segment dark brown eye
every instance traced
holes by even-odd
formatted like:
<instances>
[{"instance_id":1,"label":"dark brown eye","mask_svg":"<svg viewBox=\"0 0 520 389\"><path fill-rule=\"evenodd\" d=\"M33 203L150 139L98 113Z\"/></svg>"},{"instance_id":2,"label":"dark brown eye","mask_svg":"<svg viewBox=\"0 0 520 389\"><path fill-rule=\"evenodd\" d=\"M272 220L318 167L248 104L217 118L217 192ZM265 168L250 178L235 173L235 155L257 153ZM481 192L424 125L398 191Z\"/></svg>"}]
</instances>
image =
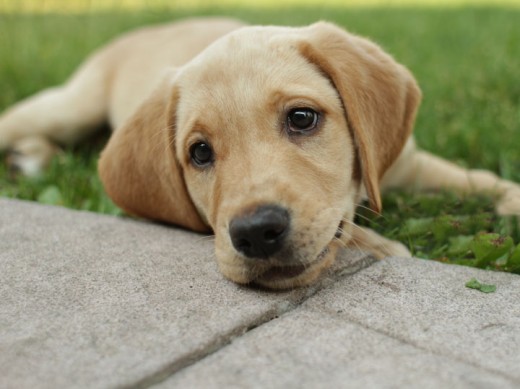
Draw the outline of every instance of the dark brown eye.
<instances>
[{"instance_id":1,"label":"dark brown eye","mask_svg":"<svg viewBox=\"0 0 520 389\"><path fill-rule=\"evenodd\" d=\"M213 152L210 145L204 142L197 142L190 147L190 156L192 161L196 166L201 167L205 167L209 165L213 162Z\"/></svg>"},{"instance_id":2,"label":"dark brown eye","mask_svg":"<svg viewBox=\"0 0 520 389\"><path fill-rule=\"evenodd\" d=\"M300 133L305 133L313 130L317 127L319 116L317 112L309 108L297 108L290 110L287 116L287 125L289 130L293 132Z\"/></svg>"}]
</instances>

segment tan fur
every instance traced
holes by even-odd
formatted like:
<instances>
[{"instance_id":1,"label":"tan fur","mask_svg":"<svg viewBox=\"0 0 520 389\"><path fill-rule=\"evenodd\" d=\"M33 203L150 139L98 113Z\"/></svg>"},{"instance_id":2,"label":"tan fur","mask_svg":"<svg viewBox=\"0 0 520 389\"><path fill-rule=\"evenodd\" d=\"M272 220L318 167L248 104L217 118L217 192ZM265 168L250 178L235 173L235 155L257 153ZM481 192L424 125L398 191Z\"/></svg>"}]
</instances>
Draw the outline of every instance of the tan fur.
<instances>
[{"instance_id":1,"label":"tan fur","mask_svg":"<svg viewBox=\"0 0 520 389\"><path fill-rule=\"evenodd\" d=\"M375 212L381 211L380 191L390 187L413 187L419 189L452 188L460 192L493 191L498 194L497 209L503 213L520 214L520 190L517 185L500 179L491 173L466 170L417 149L410 136L421 96L419 88L410 72L370 41L323 22L300 28L276 27L242 27L239 22L226 19L202 19L140 30L122 37L96 53L85 63L65 86L45 92L17 105L0 117L0 148L16 148L25 138L36 137L47 142L74 143L105 119L116 129L99 161L99 173L108 193L118 205L131 214L175 224L197 231L214 231L218 266L226 277L238 283L255 283L274 288L287 288L310 284L332 263L338 247L351 246L366 250L378 257L409 254L405 246L353 225L355 209L366 194ZM263 260L247 259L233 247L228 229L233 218L250 213L262 204L276 204L289 210L291 222L287 243L281 251ZM295 136L288 133L285 125L290 108L310 107L321 114L318 130L311 134ZM207 169L194 166L189 155L190 146L199 141L210 143L215 155L215 163Z\"/></svg>"}]
</instances>

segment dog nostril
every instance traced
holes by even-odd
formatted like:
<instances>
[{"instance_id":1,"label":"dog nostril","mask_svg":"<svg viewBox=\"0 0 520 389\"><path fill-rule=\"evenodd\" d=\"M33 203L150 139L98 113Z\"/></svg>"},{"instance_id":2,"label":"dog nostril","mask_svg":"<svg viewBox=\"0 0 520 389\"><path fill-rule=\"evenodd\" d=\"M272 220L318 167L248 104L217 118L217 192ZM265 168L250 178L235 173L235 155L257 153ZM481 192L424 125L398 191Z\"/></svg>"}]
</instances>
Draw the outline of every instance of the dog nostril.
<instances>
[{"instance_id":1,"label":"dog nostril","mask_svg":"<svg viewBox=\"0 0 520 389\"><path fill-rule=\"evenodd\" d=\"M269 230L264 233L264 238L267 242L271 242L276 240L284 231L284 229L279 229L281 230Z\"/></svg>"}]
</instances>

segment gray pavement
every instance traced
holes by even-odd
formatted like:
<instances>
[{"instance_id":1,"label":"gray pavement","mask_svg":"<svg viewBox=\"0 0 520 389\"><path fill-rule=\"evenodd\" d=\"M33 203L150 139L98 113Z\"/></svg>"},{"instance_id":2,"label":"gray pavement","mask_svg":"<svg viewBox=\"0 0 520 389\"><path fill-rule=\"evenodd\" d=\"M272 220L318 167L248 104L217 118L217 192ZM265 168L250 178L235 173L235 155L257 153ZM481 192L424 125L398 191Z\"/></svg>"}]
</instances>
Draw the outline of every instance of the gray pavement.
<instances>
[{"instance_id":1,"label":"gray pavement","mask_svg":"<svg viewBox=\"0 0 520 389\"><path fill-rule=\"evenodd\" d=\"M312 287L277 293L237 286L223 278L218 272L213 255L213 241L209 237L151 223L69 210L0 198L0 388L104 388L127 387L196 388L328 388L335 387L358 388L448 387L459 388L520 388L520 277L414 259L392 258L378 262L358 252L342 252L334 268ZM497 285L497 292L487 295L463 286L472 277Z\"/></svg>"}]
</instances>

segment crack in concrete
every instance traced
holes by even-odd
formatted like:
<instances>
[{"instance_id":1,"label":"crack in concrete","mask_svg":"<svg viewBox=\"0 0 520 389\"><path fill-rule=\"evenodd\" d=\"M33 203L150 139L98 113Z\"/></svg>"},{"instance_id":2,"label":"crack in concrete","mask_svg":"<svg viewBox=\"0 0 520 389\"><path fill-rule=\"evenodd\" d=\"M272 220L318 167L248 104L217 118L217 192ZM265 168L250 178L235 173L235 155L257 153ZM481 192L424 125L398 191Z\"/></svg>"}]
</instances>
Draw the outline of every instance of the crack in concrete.
<instances>
[{"instance_id":1,"label":"crack in concrete","mask_svg":"<svg viewBox=\"0 0 520 389\"><path fill-rule=\"evenodd\" d=\"M136 382L129 385L122 386L122 388L131 388L142 389L151 387L160 383L166 380L176 373L204 359L232 343L234 339L241 337L249 331L273 320L294 308L285 310L281 307L277 307L266 312L245 325L240 325L232 329L228 332L215 337L205 345L201 345L198 349L171 363L166 365L158 371L151 375L143 378Z\"/></svg>"},{"instance_id":2,"label":"crack in concrete","mask_svg":"<svg viewBox=\"0 0 520 389\"><path fill-rule=\"evenodd\" d=\"M444 358L448 358L454 361L465 364L498 376L504 379L511 381L512 384L519 385L520 381L517 377L511 376L505 373L489 367L481 365L475 362L466 360L456 355L448 353L443 353L442 350L436 349L431 349L423 346L411 340L381 329L372 327L345 312L338 313L337 311L320 308L321 310L326 311L330 314L339 315L349 322L367 330L372 331L395 340L399 342L413 347L419 350L427 352ZM339 274L336 282L338 282L345 278L366 268L371 265L363 267L352 273L345 273ZM380 261L374 260L370 264ZM368 260L373 257L366 257Z\"/></svg>"},{"instance_id":3,"label":"crack in concrete","mask_svg":"<svg viewBox=\"0 0 520 389\"><path fill-rule=\"evenodd\" d=\"M154 373L131 384L121 386L121 388L143 389L151 387L165 381L173 375L186 368L199 362L229 345L236 339L241 337L257 328L267 324L292 311L298 308L306 301L320 291L329 287L340 280L370 266L378 260L370 256L364 256L357 258L353 261L348 259L348 252L343 252L338 255L336 263L318 283L302 289L296 289L293 296L290 296L288 301L283 301L279 303L272 309L260 315L252 321L238 326L226 333L216 337L209 342L198 349L171 363L166 365Z\"/></svg>"},{"instance_id":4,"label":"crack in concrete","mask_svg":"<svg viewBox=\"0 0 520 389\"><path fill-rule=\"evenodd\" d=\"M366 324L354 317L343 312L339 314L347 321L364 329L375 332L382 335L395 340L403 344L411 346L419 350L427 352L431 354L450 359L457 362L462 363L498 376L504 379L508 380L517 385L520 384L520 380L515 377L510 376L502 372L479 364L472 361L465 360L458 356L448 353L444 353L440 350L436 349L431 349L404 337L399 336L390 332L385 331L381 329L372 327ZM331 311L338 315L336 311Z\"/></svg>"}]
</instances>

